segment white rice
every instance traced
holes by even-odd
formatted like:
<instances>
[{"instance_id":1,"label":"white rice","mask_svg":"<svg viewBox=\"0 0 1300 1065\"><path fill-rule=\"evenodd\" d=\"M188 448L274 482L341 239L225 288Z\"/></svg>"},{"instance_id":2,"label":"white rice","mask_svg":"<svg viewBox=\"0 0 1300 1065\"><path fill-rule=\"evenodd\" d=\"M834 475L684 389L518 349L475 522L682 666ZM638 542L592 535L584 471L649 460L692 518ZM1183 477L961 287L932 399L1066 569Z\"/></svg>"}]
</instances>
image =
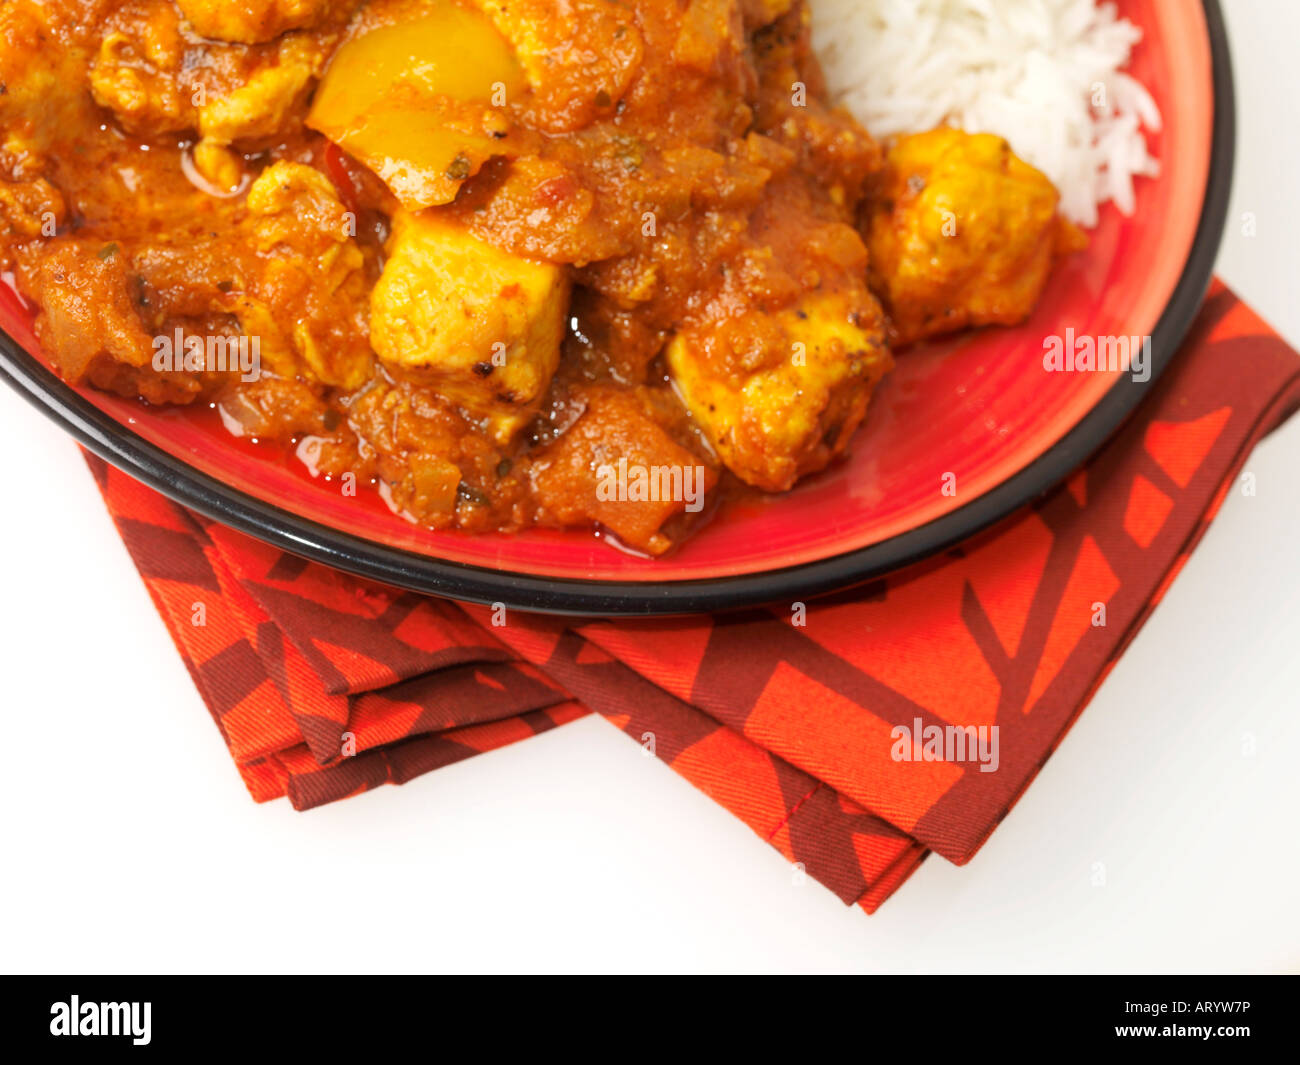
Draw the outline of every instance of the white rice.
<instances>
[{"instance_id":1,"label":"white rice","mask_svg":"<svg viewBox=\"0 0 1300 1065\"><path fill-rule=\"evenodd\" d=\"M1062 193L1061 212L1083 227L1096 225L1099 205L1112 200L1123 214L1131 214L1135 206L1134 177L1158 175L1158 162L1149 154L1143 129L1159 131L1162 117L1148 90L1123 70L1143 31L1117 15L1115 4L1084 0L812 0L814 43L823 62L831 92L879 138L951 124L969 131L1004 135L1018 154L1044 172Z\"/></svg>"}]
</instances>

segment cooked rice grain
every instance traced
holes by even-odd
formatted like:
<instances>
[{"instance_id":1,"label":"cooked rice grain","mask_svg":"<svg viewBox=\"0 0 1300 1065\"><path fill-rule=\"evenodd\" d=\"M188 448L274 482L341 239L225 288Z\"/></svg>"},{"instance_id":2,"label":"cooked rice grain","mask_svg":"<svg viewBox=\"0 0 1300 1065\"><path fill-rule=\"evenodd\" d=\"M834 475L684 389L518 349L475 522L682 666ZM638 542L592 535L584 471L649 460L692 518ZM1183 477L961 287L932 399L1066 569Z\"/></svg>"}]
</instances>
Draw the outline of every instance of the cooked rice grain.
<instances>
[{"instance_id":1,"label":"cooked rice grain","mask_svg":"<svg viewBox=\"0 0 1300 1065\"><path fill-rule=\"evenodd\" d=\"M1162 117L1149 92L1124 70L1142 30L1117 15L1115 4L1084 0L812 0L815 45L823 62L832 93L879 138L925 130L946 122L972 132L995 132L1007 138L1017 154L1042 170L1062 192L1062 213L1083 226L1096 225L1099 205L1111 200L1126 215L1135 209L1134 178L1159 174L1159 164L1148 151L1144 130L1159 131Z\"/></svg>"}]
</instances>

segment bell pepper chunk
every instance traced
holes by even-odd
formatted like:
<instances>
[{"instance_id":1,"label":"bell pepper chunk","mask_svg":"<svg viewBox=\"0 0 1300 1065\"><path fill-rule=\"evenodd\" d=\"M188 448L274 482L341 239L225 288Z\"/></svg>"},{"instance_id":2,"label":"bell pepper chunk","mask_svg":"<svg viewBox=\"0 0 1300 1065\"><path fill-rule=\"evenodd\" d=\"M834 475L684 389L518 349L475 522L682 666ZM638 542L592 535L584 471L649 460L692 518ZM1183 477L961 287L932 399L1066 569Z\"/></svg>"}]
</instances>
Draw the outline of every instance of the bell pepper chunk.
<instances>
[{"instance_id":1,"label":"bell pepper chunk","mask_svg":"<svg viewBox=\"0 0 1300 1065\"><path fill-rule=\"evenodd\" d=\"M335 54L318 90L307 123L380 176L405 208L412 211L453 201L462 184L495 155L505 154L509 120L503 104L526 89L524 76L510 47L484 15L446 1L425 9L418 17L376 27L345 43Z\"/></svg>"}]
</instances>

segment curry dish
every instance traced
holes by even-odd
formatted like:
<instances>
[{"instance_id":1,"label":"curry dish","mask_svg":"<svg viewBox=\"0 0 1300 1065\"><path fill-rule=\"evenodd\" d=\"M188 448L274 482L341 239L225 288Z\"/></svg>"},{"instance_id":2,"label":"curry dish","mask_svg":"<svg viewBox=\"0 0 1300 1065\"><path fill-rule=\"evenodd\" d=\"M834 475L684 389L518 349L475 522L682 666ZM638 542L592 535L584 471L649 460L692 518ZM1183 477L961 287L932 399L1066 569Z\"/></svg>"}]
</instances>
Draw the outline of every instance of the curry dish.
<instances>
[{"instance_id":1,"label":"curry dish","mask_svg":"<svg viewBox=\"0 0 1300 1065\"><path fill-rule=\"evenodd\" d=\"M532 525L599 527L633 550L660 555L700 520L679 498L602 492L597 479L611 468L698 469L710 497L735 484L781 493L844 452L897 348L953 329L1023 320L1035 305L1055 258L1080 238L1057 214L1057 190L998 138L939 128L881 146L847 113L830 105L809 41L810 9L798 0L9 0L0 10L0 265L33 308L42 349L65 380L148 402L218 410L229 432L290 448L315 476L373 483L396 511L435 529L516 531ZM160 338L256 339L257 372L207 359L159 361Z\"/></svg>"}]
</instances>

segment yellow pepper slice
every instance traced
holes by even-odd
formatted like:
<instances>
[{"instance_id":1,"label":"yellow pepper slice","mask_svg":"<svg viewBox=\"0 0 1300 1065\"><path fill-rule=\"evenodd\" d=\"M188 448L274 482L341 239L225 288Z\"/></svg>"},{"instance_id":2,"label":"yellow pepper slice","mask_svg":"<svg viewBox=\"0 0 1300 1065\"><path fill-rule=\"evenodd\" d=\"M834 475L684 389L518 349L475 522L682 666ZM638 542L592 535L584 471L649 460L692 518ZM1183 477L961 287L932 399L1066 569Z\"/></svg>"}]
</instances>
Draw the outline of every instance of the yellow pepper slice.
<instances>
[{"instance_id":1,"label":"yellow pepper slice","mask_svg":"<svg viewBox=\"0 0 1300 1065\"><path fill-rule=\"evenodd\" d=\"M503 154L509 124L503 104L525 90L525 80L511 48L485 16L448 1L427 6L417 18L377 27L343 44L334 56L318 90L307 123L375 172L407 209L413 211L453 201L462 184L495 155Z\"/></svg>"}]
</instances>

